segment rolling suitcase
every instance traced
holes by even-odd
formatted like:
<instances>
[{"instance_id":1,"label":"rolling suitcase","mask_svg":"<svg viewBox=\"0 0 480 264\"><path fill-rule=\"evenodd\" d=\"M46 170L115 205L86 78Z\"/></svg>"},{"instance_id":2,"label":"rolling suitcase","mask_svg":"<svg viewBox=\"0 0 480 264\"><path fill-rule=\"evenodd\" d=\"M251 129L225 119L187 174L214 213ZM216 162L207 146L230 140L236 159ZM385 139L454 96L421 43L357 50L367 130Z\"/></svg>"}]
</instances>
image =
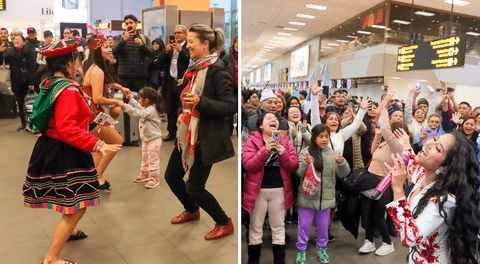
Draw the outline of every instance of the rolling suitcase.
<instances>
[{"instance_id":1,"label":"rolling suitcase","mask_svg":"<svg viewBox=\"0 0 480 264\"><path fill-rule=\"evenodd\" d=\"M18 115L17 112L17 108L14 96L14 94L10 91L6 92L0 92L0 118L14 118Z\"/></svg>"},{"instance_id":2,"label":"rolling suitcase","mask_svg":"<svg viewBox=\"0 0 480 264\"><path fill-rule=\"evenodd\" d=\"M130 116L130 140L131 142L138 141L140 140L139 125L139 119L134 117ZM124 143L125 141L125 131L124 118L124 114L123 110L122 110L119 115L119 116L116 121L119 122L114 124L114 126L117 131L122 136ZM120 92L118 92L114 94L114 99L119 100L123 100L123 94ZM138 100L138 93L136 92L132 92L133 97Z\"/></svg>"},{"instance_id":3,"label":"rolling suitcase","mask_svg":"<svg viewBox=\"0 0 480 264\"><path fill-rule=\"evenodd\" d=\"M25 105L25 109L27 124L27 129L29 129L31 130L33 126L30 120L33 116L33 105L35 101L38 94L34 91L29 90L29 91L25 97L24 103Z\"/></svg>"}]
</instances>

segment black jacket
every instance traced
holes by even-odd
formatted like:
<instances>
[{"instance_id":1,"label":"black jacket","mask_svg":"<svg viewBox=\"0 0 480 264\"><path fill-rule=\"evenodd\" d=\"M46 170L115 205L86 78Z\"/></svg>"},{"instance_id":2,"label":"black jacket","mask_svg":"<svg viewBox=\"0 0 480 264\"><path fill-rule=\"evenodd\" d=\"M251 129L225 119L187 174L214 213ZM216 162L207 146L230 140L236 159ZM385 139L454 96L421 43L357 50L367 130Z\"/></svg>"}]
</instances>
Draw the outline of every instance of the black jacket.
<instances>
[{"instance_id":1,"label":"black jacket","mask_svg":"<svg viewBox=\"0 0 480 264\"><path fill-rule=\"evenodd\" d=\"M9 48L4 52L0 54L1 57L3 54L3 60L5 60L5 64L10 64L10 73L12 89L13 93L18 94L27 94L29 85L34 85L36 69L36 60L35 53L30 49L25 46L24 47L19 55L15 47Z\"/></svg>"},{"instance_id":2,"label":"black jacket","mask_svg":"<svg viewBox=\"0 0 480 264\"><path fill-rule=\"evenodd\" d=\"M196 108L200 113L200 119L198 127L198 140L202 158L202 164L207 165L216 163L234 156L235 154L232 142L230 138L230 134L226 118L234 115L237 111L237 107L233 93L233 84L232 79L223 62L219 58L214 65L209 66L207 73L202 97ZM184 77L184 81L181 86L182 90L188 83L188 79Z\"/></svg>"},{"instance_id":3,"label":"black jacket","mask_svg":"<svg viewBox=\"0 0 480 264\"><path fill-rule=\"evenodd\" d=\"M226 54L222 59L225 63L227 66L228 70L232 77L233 79L234 77L235 67L235 63L234 60L237 59L238 61L238 53L236 54L232 53L234 52L230 52Z\"/></svg>"},{"instance_id":4,"label":"black jacket","mask_svg":"<svg viewBox=\"0 0 480 264\"><path fill-rule=\"evenodd\" d=\"M40 41L36 38L33 40L31 40L27 38L26 39L24 48L28 48L30 49L34 52L36 52L35 48L41 48L45 43L44 41Z\"/></svg>"},{"instance_id":5,"label":"black jacket","mask_svg":"<svg viewBox=\"0 0 480 264\"><path fill-rule=\"evenodd\" d=\"M145 40L142 46L137 45L134 39L136 38L143 39L138 32L136 36L130 38L126 41L123 40L123 34L116 36L113 48L111 53L116 56L118 64L118 76L125 78L143 78L146 76L142 70L144 67L145 57L152 58L155 54L150 41L148 37L144 36Z\"/></svg>"},{"instance_id":6,"label":"black jacket","mask_svg":"<svg viewBox=\"0 0 480 264\"><path fill-rule=\"evenodd\" d=\"M171 107L175 108L180 96L181 89L177 86L177 82L170 77L170 68L172 57L174 52L173 50L169 51L163 50L159 55L159 59L156 63L163 65L165 69L165 76L163 85L162 90L162 94L164 101L166 112L170 114ZM187 44L186 40L179 55L177 62L177 78L181 80L188 67L190 59L190 54L187 48L186 49Z\"/></svg>"}]
</instances>

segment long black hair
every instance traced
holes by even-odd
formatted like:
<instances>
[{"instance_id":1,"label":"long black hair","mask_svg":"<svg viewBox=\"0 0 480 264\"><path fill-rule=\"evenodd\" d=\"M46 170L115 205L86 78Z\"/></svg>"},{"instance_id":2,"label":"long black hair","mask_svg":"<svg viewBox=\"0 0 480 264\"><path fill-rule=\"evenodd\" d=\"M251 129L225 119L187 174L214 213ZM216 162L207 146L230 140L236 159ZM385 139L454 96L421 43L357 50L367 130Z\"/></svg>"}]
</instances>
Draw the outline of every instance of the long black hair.
<instances>
[{"instance_id":1,"label":"long black hair","mask_svg":"<svg viewBox=\"0 0 480 264\"><path fill-rule=\"evenodd\" d=\"M312 156L314 166L317 171L323 172L323 159L321 151L322 149L316 144L316 140L320 133L327 131L330 136L330 131L329 127L324 124L319 124L312 128L311 142L312 141L308 149L309 154Z\"/></svg>"},{"instance_id":2,"label":"long black hair","mask_svg":"<svg viewBox=\"0 0 480 264\"><path fill-rule=\"evenodd\" d=\"M417 218L422 212L433 196L437 196L437 201L439 208L439 213L444 219L450 229L448 233L448 244L450 251L451 264L465 264L478 263L476 259L477 254L477 250L480 240L478 236L480 227L480 212L479 208L480 198L479 166L474 145L472 141L459 132L454 132L450 134L455 138L455 144L448 152L442 165L444 169L433 187L429 189L421 199L413 212L414 218ZM449 192L455 196L456 204L454 215L451 221L447 220L448 216L443 208L444 204L447 200ZM411 253L417 248L413 248Z\"/></svg>"},{"instance_id":3,"label":"long black hair","mask_svg":"<svg viewBox=\"0 0 480 264\"><path fill-rule=\"evenodd\" d=\"M155 106L156 109L158 113L163 113L164 111L164 104L161 93L160 89L157 91L154 89L150 87L146 87L141 89L138 93L139 97L146 99L148 99L150 104Z\"/></svg>"},{"instance_id":4,"label":"long black hair","mask_svg":"<svg viewBox=\"0 0 480 264\"><path fill-rule=\"evenodd\" d=\"M105 60L102 56L102 51L101 47L98 47L97 49L91 50L88 58L86 62L84 63L83 68L83 72L86 73L91 66L95 64L96 65L104 72L104 84L106 84L115 83L117 79L116 73L114 68L112 64L111 64L109 60ZM103 45L108 45L106 41Z\"/></svg>"},{"instance_id":5,"label":"long black hair","mask_svg":"<svg viewBox=\"0 0 480 264\"><path fill-rule=\"evenodd\" d=\"M75 50L67 54L52 57L48 57L46 58L47 68L50 72L52 77L53 76L55 72L59 72L63 73L66 77L71 79L75 79L76 76L70 76L70 74L68 71L67 66L69 62L74 63L79 57L79 52Z\"/></svg>"}]
</instances>

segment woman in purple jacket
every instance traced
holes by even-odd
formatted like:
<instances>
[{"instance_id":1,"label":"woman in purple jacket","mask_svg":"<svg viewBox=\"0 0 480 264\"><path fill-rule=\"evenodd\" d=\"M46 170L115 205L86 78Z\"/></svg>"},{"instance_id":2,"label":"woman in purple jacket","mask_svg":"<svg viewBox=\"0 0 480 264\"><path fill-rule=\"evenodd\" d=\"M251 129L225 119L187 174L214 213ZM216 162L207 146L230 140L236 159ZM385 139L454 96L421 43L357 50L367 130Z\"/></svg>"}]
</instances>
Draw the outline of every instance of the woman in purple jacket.
<instances>
[{"instance_id":1,"label":"woman in purple jacket","mask_svg":"<svg viewBox=\"0 0 480 264\"><path fill-rule=\"evenodd\" d=\"M298 166L298 159L296 155L295 149L292 144L288 139L286 135L280 135L279 144L277 144L272 136L272 132L278 130L279 122L273 113L265 113L259 117L256 124L259 132L252 135L243 147L242 158L243 165L247 172L247 174L242 195L242 207L251 214L251 220L249 229L248 264L259 264L263 232L263 224L268 210L272 236L274 264L285 264L285 236L284 219L285 211L293 205L293 196L291 178L291 174L297 170Z\"/></svg>"}]
</instances>

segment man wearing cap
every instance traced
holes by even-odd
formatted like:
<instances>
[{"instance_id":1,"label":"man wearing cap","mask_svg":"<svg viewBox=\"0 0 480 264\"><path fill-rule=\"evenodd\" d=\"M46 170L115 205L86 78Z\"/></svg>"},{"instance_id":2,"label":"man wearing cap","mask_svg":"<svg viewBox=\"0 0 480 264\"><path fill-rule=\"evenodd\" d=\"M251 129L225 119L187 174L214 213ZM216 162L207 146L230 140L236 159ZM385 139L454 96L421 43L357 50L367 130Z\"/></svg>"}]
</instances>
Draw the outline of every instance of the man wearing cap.
<instances>
[{"instance_id":1,"label":"man wearing cap","mask_svg":"<svg viewBox=\"0 0 480 264\"><path fill-rule=\"evenodd\" d=\"M278 98L271 89L264 89L261 95L260 102L260 106L257 111L257 114L253 115L246 121L243 127L242 136L242 147L250 136L252 134L258 131L256 124L258 116L266 112L274 113L279 123L278 129L281 133L286 135L288 131L288 124L286 119L277 113L277 108Z\"/></svg>"},{"instance_id":2,"label":"man wearing cap","mask_svg":"<svg viewBox=\"0 0 480 264\"><path fill-rule=\"evenodd\" d=\"M34 27L29 27L27 30L27 37L26 41L25 48L29 48L35 51L35 48L41 48L44 44L44 42L37 39L37 35L36 30Z\"/></svg>"}]
</instances>

